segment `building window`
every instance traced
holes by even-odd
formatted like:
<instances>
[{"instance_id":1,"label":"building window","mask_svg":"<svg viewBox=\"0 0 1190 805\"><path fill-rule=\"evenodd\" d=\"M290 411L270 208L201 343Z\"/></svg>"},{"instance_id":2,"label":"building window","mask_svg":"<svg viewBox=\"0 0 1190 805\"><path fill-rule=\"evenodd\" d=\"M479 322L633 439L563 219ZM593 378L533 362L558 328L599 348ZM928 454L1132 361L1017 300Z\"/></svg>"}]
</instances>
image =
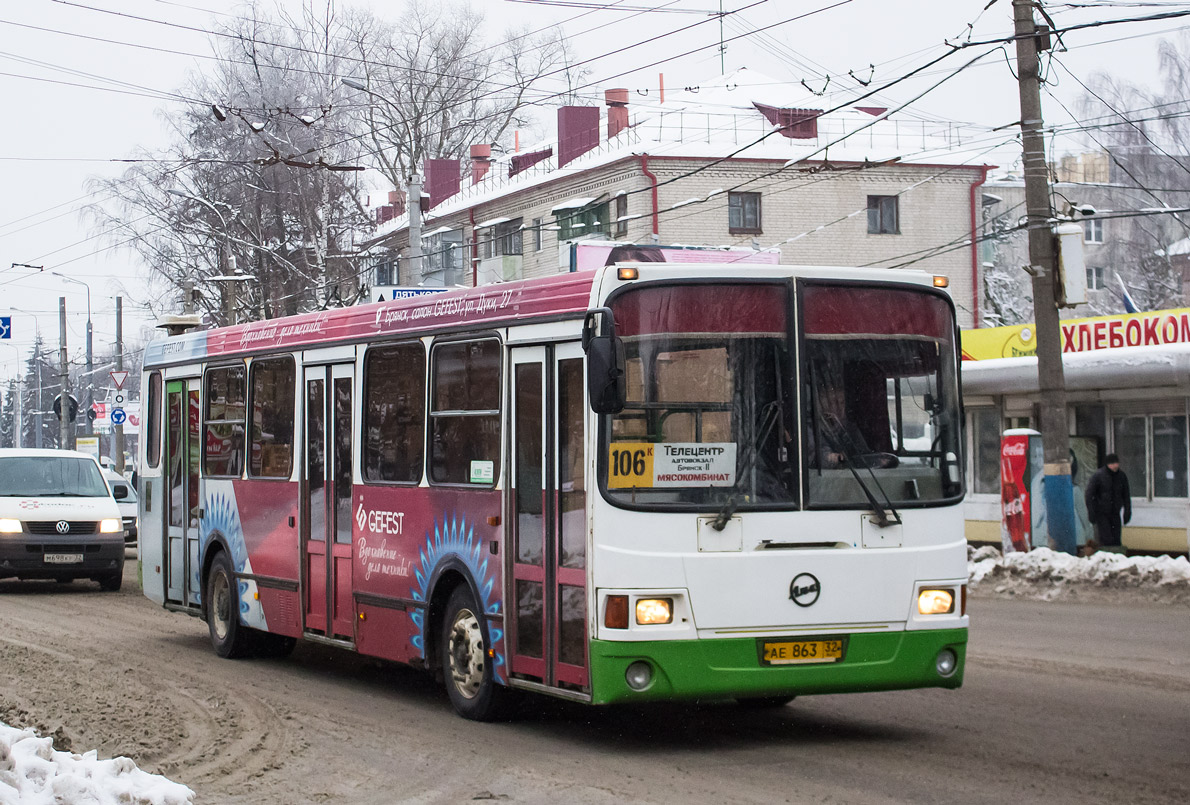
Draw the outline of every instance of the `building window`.
<instances>
[{"instance_id":1,"label":"building window","mask_svg":"<svg viewBox=\"0 0 1190 805\"><path fill-rule=\"evenodd\" d=\"M1103 221L1100 219L1088 219L1083 221L1084 225L1085 243L1091 243L1100 244L1104 242L1104 232Z\"/></svg>"},{"instance_id":2,"label":"building window","mask_svg":"<svg viewBox=\"0 0 1190 805\"><path fill-rule=\"evenodd\" d=\"M463 231L459 229L450 230L442 228L423 237L422 274L424 279L438 279L438 284L447 287L462 284L464 276L464 262Z\"/></svg>"},{"instance_id":3,"label":"building window","mask_svg":"<svg viewBox=\"0 0 1190 805\"><path fill-rule=\"evenodd\" d=\"M394 255L382 258L374 265L374 286L381 286L398 285L398 258Z\"/></svg>"},{"instance_id":4,"label":"building window","mask_svg":"<svg viewBox=\"0 0 1190 805\"><path fill-rule=\"evenodd\" d=\"M615 222L614 237L619 238L626 238L628 234L628 197L625 193L615 197Z\"/></svg>"},{"instance_id":5,"label":"building window","mask_svg":"<svg viewBox=\"0 0 1190 805\"><path fill-rule=\"evenodd\" d=\"M1000 494L1000 461L1001 421L999 410L992 408L971 410L973 470L973 492L980 494Z\"/></svg>"},{"instance_id":6,"label":"building window","mask_svg":"<svg viewBox=\"0 0 1190 805\"><path fill-rule=\"evenodd\" d=\"M493 338L476 341L455 342L435 345L431 357L432 383L431 388L429 478L435 483L493 486L497 477L500 447L500 402L501 344Z\"/></svg>"},{"instance_id":7,"label":"building window","mask_svg":"<svg viewBox=\"0 0 1190 805\"><path fill-rule=\"evenodd\" d=\"M899 196L883 196L869 195L867 198L868 234L899 234Z\"/></svg>"},{"instance_id":8,"label":"building window","mask_svg":"<svg viewBox=\"0 0 1190 805\"><path fill-rule=\"evenodd\" d=\"M1086 266L1086 282L1088 290L1102 290L1104 287L1104 268L1101 266Z\"/></svg>"},{"instance_id":9,"label":"building window","mask_svg":"<svg viewBox=\"0 0 1190 805\"><path fill-rule=\"evenodd\" d=\"M533 221L533 234L534 250L539 252L542 248L542 236L543 222L541 218L535 218Z\"/></svg>"},{"instance_id":10,"label":"building window","mask_svg":"<svg viewBox=\"0 0 1190 805\"><path fill-rule=\"evenodd\" d=\"M1115 416L1112 421L1114 452L1119 455L1122 470L1128 474L1133 498L1186 498L1188 493L1187 480L1187 423L1185 414L1156 414Z\"/></svg>"},{"instance_id":11,"label":"building window","mask_svg":"<svg viewBox=\"0 0 1190 805\"><path fill-rule=\"evenodd\" d=\"M414 343L369 350L365 361L362 445L362 470L365 480L377 482L417 483L421 481L424 452L425 375L425 358L423 345Z\"/></svg>"},{"instance_id":12,"label":"building window","mask_svg":"<svg viewBox=\"0 0 1190 805\"><path fill-rule=\"evenodd\" d=\"M204 393L205 403L204 472L207 477L240 477L243 470L243 453L246 409L245 402L245 371L243 365L211 369L206 372Z\"/></svg>"},{"instance_id":13,"label":"building window","mask_svg":"<svg viewBox=\"0 0 1190 805\"><path fill-rule=\"evenodd\" d=\"M488 226L480 240L481 246L481 255L483 259L506 255L520 255L522 251L522 241L523 221L521 217Z\"/></svg>"},{"instance_id":14,"label":"building window","mask_svg":"<svg viewBox=\"0 0 1190 805\"><path fill-rule=\"evenodd\" d=\"M560 210L558 216L559 232L558 236L560 240L607 239L611 230L609 218L609 204L604 202L567 213Z\"/></svg>"},{"instance_id":15,"label":"building window","mask_svg":"<svg viewBox=\"0 0 1190 805\"><path fill-rule=\"evenodd\" d=\"M729 222L729 234L758 234L762 233L761 202L761 193L745 193L730 192L728 200Z\"/></svg>"},{"instance_id":16,"label":"building window","mask_svg":"<svg viewBox=\"0 0 1190 805\"><path fill-rule=\"evenodd\" d=\"M252 412L249 475L253 477L276 478L289 478L293 464L294 422L296 418L295 407L295 364L291 358L259 359L252 362L250 369L250 408Z\"/></svg>"}]
</instances>

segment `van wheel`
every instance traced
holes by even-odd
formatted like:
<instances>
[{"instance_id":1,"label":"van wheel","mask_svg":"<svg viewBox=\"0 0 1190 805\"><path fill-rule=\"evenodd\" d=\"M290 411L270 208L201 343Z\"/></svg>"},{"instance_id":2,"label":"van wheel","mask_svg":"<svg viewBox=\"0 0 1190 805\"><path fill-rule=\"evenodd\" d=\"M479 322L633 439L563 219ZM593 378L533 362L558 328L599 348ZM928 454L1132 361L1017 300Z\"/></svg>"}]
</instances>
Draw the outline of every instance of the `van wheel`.
<instances>
[{"instance_id":1,"label":"van wheel","mask_svg":"<svg viewBox=\"0 0 1190 805\"><path fill-rule=\"evenodd\" d=\"M440 643L443 674L449 698L456 711L465 718L478 721L500 720L509 714L511 702L511 691L495 682L493 678L493 663L487 654L490 647L486 625L469 589L463 584L452 592L447 604Z\"/></svg>"},{"instance_id":2,"label":"van wheel","mask_svg":"<svg viewBox=\"0 0 1190 805\"><path fill-rule=\"evenodd\" d=\"M238 597L234 592L236 584L226 552L220 551L214 558L206 579L205 594L209 632L212 645L217 655L224 658L237 658L250 655L252 647L252 637L249 629L239 624Z\"/></svg>"},{"instance_id":3,"label":"van wheel","mask_svg":"<svg viewBox=\"0 0 1190 805\"><path fill-rule=\"evenodd\" d=\"M121 590L123 574L121 570L97 578L101 591L114 592Z\"/></svg>"}]
</instances>

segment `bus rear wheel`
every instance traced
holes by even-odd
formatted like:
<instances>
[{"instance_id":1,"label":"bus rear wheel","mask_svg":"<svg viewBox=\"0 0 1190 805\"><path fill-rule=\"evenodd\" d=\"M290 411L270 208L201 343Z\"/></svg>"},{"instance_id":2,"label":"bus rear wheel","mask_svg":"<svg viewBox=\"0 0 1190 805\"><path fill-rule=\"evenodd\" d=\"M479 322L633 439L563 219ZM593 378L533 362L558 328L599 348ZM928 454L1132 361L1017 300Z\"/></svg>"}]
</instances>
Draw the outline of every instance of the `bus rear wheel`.
<instances>
[{"instance_id":1,"label":"bus rear wheel","mask_svg":"<svg viewBox=\"0 0 1190 805\"><path fill-rule=\"evenodd\" d=\"M234 592L236 584L227 555L224 551L220 551L213 560L206 579L205 598L210 640L217 655L224 658L237 658L249 655L253 649L251 631L239 623L238 596Z\"/></svg>"},{"instance_id":2,"label":"bus rear wheel","mask_svg":"<svg viewBox=\"0 0 1190 805\"><path fill-rule=\"evenodd\" d=\"M510 691L494 682L493 664L488 654L489 642L483 616L466 585L461 585L452 592L447 603L440 642L442 671L449 698L456 711L465 718L478 721L489 721L502 719L508 715L510 703Z\"/></svg>"}]
</instances>

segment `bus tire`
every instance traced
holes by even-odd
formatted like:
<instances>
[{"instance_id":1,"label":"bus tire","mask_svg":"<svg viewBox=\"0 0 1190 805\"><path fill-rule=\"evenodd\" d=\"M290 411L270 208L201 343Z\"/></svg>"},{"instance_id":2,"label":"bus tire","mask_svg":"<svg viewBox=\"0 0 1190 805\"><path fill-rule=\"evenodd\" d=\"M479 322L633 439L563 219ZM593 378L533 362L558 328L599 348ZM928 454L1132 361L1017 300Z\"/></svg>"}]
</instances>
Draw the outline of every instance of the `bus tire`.
<instances>
[{"instance_id":1,"label":"bus tire","mask_svg":"<svg viewBox=\"0 0 1190 805\"><path fill-rule=\"evenodd\" d=\"M461 716L474 721L490 721L504 719L509 713L511 691L497 684L493 677L493 664L488 656L490 645L486 623L467 586L463 584L455 588L448 600L442 625L440 645L444 682L452 705Z\"/></svg>"},{"instance_id":2,"label":"bus tire","mask_svg":"<svg viewBox=\"0 0 1190 805\"><path fill-rule=\"evenodd\" d=\"M250 655L253 647L251 631L239 623L237 597L234 593L236 583L226 552L220 551L215 555L207 574L205 589L206 613L211 643L217 655L224 658L238 658Z\"/></svg>"},{"instance_id":3,"label":"bus tire","mask_svg":"<svg viewBox=\"0 0 1190 805\"><path fill-rule=\"evenodd\" d=\"M743 697L736 699L737 704L742 708L755 710L774 709L783 707L793 701L796 697L792 695L783 696L779 695L775 696Z\"/></svg>"}]
</instances>

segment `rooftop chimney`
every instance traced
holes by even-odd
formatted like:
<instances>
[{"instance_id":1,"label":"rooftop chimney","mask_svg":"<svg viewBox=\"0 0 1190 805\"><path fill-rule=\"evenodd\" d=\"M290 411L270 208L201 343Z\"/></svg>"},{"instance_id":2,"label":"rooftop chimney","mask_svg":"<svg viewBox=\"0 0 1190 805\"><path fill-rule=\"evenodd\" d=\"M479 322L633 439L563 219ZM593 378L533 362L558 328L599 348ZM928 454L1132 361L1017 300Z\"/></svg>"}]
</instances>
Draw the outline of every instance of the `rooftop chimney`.
<instances>
[{"instance_id":1,"label":"rooftop chimney","mask_svg":"<svg viewBox=\"0 0 1190 805\"><path fill-rule=\"evenodd\" d=\"M558 141L558 167L560 168L599 145L599 124L600 112L598 107L563 106L558 108L557 117Z\"/></svg>"},{"instance_id":2,"label":"rooftop chimney","mask_svg":"<svg viewBox=\"0 0 1190 805\"><path fill-rule=\"evenodd\" d=\"M607 137L609 141L615 137L628 126L628 90L624 88L605 90L605 102L608 108L607 117Z\"/></svg>"},{"instance_id":3,"label":"rooftop chimney","mask_svg":"<svg viewBox=\"0 0 1190 805\"><path fill-rule=\"evenodd\" d=\"M472 174L472 185L477 184L482 180L490 168L491 147L490 144L477 144L470 147L470 151Z\"/></svg>"},{"instance_id":4,"label":"rooftop chimney","mask_svg":"<svg viewBox=\"0 0 1190 805\"><path fill-rule=\"evenodd\" d=\"M426 159L423 164L424 176L424 191L429 195L429 208L431 209L460 191L461 187L460 170L460 161L456 159L443 159Z\"/></svg>"}]
</instances>

